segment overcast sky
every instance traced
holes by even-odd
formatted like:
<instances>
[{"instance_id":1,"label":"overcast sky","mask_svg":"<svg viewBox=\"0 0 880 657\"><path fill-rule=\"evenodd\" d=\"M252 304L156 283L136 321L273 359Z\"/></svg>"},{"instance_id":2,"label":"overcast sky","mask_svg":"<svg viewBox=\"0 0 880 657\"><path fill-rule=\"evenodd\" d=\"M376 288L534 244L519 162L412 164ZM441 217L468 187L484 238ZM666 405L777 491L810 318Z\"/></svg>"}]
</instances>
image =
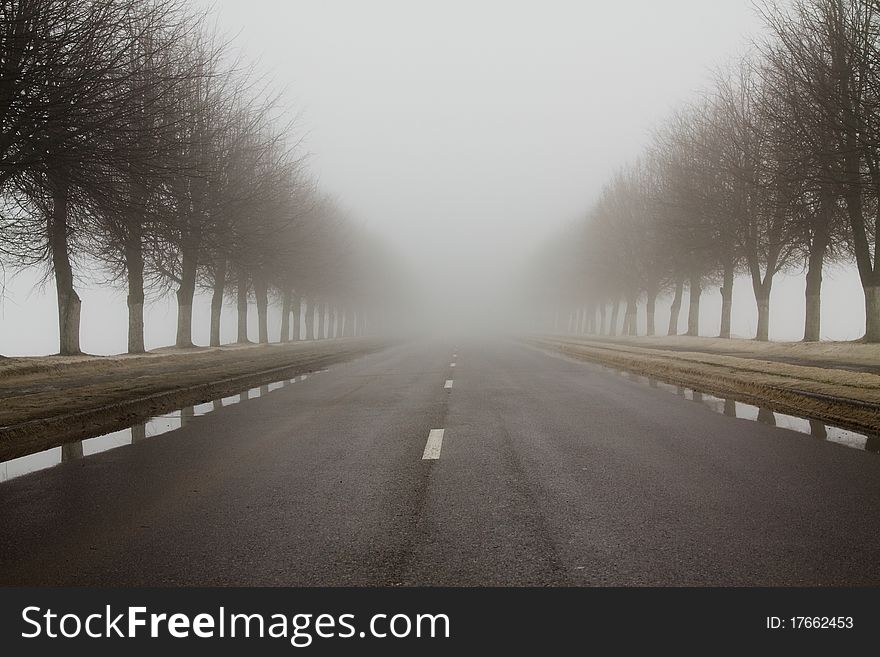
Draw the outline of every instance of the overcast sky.
<instances>
[{"instance_id":1,"label":"overcast sky","mask_svg":"<svg viewBox=\"0 0 880 657\"><path fill-rule=\"evenodd\" d=\"M238 35L241 48L288 90L291 104L300 110L314 167L324 187L407 254L434 283L431 272L442 270L451 290L481 270L484 285L493 285L553 227L582 215L614 169L640 153L654 124L705 85L711 68L742 52L760 27L749 0L647 0L574 2L448 1L221 0L215 3L222 31Z\"/></svg>"},{"instance_id":2,"label":"overcast sky","mask_svg":"<svg viewBox=\"0 0 880 657\"><path fill-rule=\"evenodd\" d=\"M221 0L212 2L219 27L285 91L291 111L300 113L300 128L321 186L401 253L438 307L463 298L484 301L502 295L515 267L562 225L584 215L613 170L642 153L656 124L708 84L712 69L741 54L762 29L750 0L651 0L558 2L331 0ZM3 353L46 353L55 349L56 330L53 288L28 296L32 278L25 274L10 284L0 327ZM84 289L83 347L96 353L125 350L125 295ZM849 272L830 277L825 335L841 339L859 336L859 285ZM773 337L799 338L802 281L781 281L774 296ZM147 318L148 347L173 342L174 306L169 300L151 306ZM746 284L739 284L734 330L746 335L754 329L753 302ZM714 296L706 294L707 332L711 332ZM855 294L855 314L833 307ZM207 337L198 313L194 335Z\"/></svg>"}]
</instances>

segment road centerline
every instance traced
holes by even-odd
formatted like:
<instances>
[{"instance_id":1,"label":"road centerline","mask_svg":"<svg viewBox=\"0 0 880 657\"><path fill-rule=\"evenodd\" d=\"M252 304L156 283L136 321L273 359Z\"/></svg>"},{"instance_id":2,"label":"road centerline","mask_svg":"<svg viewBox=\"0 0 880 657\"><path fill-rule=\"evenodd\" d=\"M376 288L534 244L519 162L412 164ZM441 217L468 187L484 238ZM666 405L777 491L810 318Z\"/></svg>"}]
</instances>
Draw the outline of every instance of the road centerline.
<instances>
[{"instance_id":1,"label":"road centerline","mask_svg":"<svg viewBox=\"0 0 880 657\"><path fill-rule=\"evenodd\" d=\"M445 429L431 429L429 434L423 454L422 460L439 460Z\"/></svg>"}]
</instances>

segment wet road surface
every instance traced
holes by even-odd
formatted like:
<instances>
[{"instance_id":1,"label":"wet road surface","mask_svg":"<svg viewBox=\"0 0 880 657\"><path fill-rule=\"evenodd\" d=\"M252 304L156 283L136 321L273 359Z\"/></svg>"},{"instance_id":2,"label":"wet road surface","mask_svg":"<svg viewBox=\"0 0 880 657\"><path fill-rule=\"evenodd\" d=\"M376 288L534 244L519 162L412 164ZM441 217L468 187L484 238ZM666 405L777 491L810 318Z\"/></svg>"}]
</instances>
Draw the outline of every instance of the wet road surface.
<instances>
[{"instance_id":1,"label":"wet road surface","mask_svg":"<svg viewBox=\"0 0 880 657\"><path fill-rule=\"evenodd\" d=\"M880 576L880 455L781 428L715 413L702 404L594 367L513 343L412 342L372 354L262 397L212 411L176 430L0 483L0 584L211 585L743 585L879 584Z\"/></svg>"}]
</instances>

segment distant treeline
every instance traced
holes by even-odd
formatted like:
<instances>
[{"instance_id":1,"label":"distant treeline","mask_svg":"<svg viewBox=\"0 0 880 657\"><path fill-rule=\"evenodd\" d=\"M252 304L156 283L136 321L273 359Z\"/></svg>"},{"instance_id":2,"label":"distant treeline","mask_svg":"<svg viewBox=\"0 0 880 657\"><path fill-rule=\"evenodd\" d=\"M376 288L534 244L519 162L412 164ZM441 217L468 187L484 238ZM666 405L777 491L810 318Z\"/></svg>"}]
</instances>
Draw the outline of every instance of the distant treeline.
<instances>
[{"instance_id":1,"label":"distant treeline","mask_svg":"<svg viewBox=\"0 0 880 657\"><path fill-rule=\"evenodd\" d=\"M79 354L80 299L75 288L79 268L89 267L88 274L128 288L128 352L144 352L144 301L147 293L175 292L178 305L177 346L192 346L193 300L198 288L211 292L210 344L219 346L221 310L225 295L237 296L239 341L247 341L248 301L255 300L259 317L259 342L268 342L267 309L271 300L282 305L281 339L315 335L314 315L320 316L319 336L323 337L325 310L332 307L347 335L363 330L365 312L388 285L382 250L318 189L308 173L280 95L208 27L210 16L195 13L179 0L1 0L0 5L0 263L6 271L39 266L54 277L58 302L60 354ZM299 330L300 298L306 302L306 326Z\"/></svg>"},{"instance_id":2,"label":"distant treeline","mask_svg":"<svg viewBox=\"0 0 880 657\"><path fill-rule=\"evenodd\" d=\"M865 341L880 342L880 267L877 260L880 202L880 4L863 0L804 0L784 7L766 4L761 11L770 35L737 63L718 73L710 90L699 101L679 111L656 132L652 145L639 161L615 174L584 222L575 227L541 260L542 292L562 318L558 328L590 333L615 333L622 303L624 334L636 335L639 302L644 298L648 335L656 333L654 309L658 295L673 294L668 334L676 334L685 285L689 288L688 335L699 335L700 292L708 285L721 285L721 337L730 337L733 284L738 274L749 278L758 310L757 340L768 340L771 289L777 273L806 271L805 341L820 339L820 301L823 267L831 262L856 263L863 289L866 314Z\"/></svg>"}]
</instances>

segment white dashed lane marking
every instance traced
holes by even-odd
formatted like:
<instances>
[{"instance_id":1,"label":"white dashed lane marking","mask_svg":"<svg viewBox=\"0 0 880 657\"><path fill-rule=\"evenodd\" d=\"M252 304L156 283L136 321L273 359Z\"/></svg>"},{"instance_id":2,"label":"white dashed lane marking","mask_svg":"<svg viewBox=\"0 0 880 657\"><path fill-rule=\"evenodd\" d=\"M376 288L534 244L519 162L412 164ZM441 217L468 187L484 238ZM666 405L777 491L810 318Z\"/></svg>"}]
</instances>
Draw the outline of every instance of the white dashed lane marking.
<instances>
[{"instance_id":1,"label":"white dashed lane marking","mask_svg":"<svg viewBox=\"0 0 880 657\"><path fill-rule=\"evenodd\" d=\"M453 385L453 380L449 379L451 380L446 380L444 387L446 389L451 389Z\"/></svg>"},{"instance_id":2,"label":"white dashed lane marking","mask_svg":"<svg viewBox=\"0 0 880 657\"><path fill-rule=\"evenodd\" d=\"M443 429L432 429L429 434L427 442L423 453L422 460L434 460L439 459L445 430Z\"/></svg>"}]
</instances>

